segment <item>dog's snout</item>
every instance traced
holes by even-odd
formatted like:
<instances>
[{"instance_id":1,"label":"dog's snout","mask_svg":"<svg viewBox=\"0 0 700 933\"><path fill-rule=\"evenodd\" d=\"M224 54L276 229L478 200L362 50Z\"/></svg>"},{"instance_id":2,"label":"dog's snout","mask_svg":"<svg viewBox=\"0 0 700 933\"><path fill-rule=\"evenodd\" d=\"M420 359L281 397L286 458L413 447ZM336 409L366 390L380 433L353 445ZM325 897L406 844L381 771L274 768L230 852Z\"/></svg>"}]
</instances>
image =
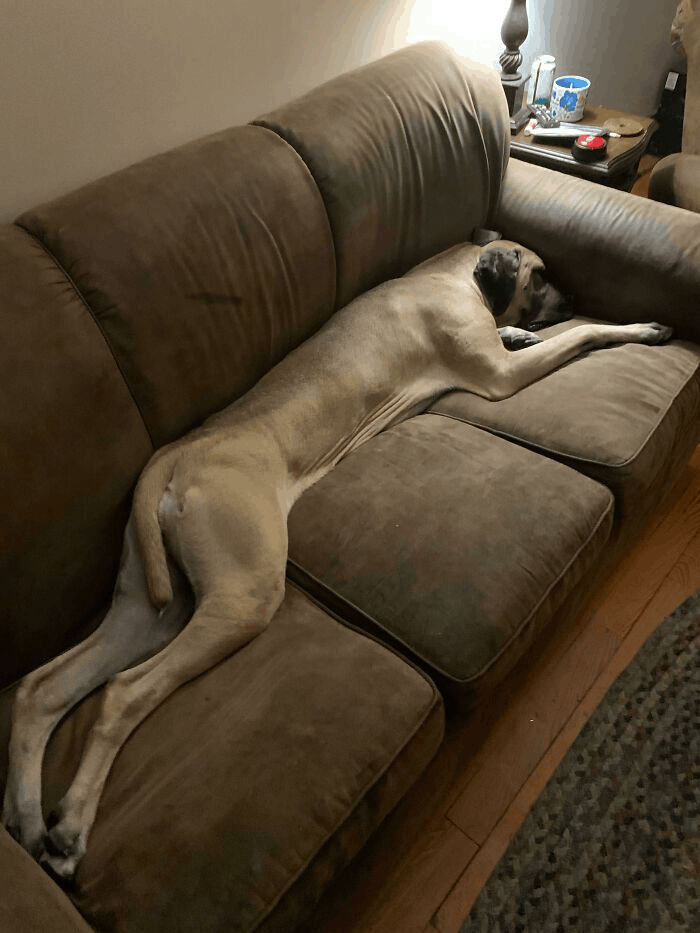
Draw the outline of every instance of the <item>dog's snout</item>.
<instances>
[{"instance_id":1,"label":"dog's snout","mask_svg":"<svg viewBox=\"0 0 700 933\"><path fill-rule=\"evenodd\" d=\"M574 316L574 302L572 294L560 292L555 286L547 283L546 287L541 291L536 304L537 309L532 318L528 323L526 329L534 332L555 324L569 320Z\"/></svg>"}]
</instances>

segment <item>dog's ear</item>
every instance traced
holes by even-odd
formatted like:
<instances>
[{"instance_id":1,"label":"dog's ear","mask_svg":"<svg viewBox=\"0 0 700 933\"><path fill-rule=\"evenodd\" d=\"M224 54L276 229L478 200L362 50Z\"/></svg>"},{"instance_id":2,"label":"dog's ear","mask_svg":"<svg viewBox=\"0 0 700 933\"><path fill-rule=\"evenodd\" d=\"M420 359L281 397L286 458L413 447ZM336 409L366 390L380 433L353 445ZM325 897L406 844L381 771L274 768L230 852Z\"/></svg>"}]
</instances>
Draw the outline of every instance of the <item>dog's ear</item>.
<instances>
[{"instance_id":1,"label":"dog's ear","mask_svg":"<svg viewBox=\"0 0 700 933\"><path fill-rule=\"evenodd\" d=\"M502 314L508 307L514 295L521 258L518 251L499 248L485 251L479 258L474 271L475 278L494 316Z\"/></svg>"}]
</instances>

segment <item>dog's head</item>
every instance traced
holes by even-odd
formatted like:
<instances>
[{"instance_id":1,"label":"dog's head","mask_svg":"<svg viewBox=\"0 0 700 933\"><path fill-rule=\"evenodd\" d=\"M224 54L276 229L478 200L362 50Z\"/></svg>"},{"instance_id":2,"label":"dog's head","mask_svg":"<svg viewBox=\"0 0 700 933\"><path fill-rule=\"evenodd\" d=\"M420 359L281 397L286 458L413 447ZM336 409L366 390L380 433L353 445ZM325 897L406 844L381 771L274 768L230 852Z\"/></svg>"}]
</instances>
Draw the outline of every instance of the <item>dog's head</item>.
<instances>
[{"instance_id":1,"label":"dog's head","mask_svg":"<svg viewBox=\"0 0 700 933\"><path fill-rule=\"evenodd\" d=\"M499 326L516 326L533 331L571 318L573 314L571 298L564 295L549 281L543 261L531 250L510 241L498 240L484 247L475 267L474 276L489 307L496 318Z\"/></svg>"}]
</instances>

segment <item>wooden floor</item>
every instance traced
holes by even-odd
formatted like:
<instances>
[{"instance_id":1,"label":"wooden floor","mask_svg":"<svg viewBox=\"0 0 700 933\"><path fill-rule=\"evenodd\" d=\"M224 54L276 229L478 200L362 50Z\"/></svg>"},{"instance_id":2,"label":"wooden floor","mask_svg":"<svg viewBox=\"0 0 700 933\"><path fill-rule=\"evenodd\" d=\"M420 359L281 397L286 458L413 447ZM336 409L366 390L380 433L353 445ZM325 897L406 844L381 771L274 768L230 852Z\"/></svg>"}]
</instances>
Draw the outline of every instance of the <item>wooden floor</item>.
<instances>
[{"instance_id":1,"label":"wooden floor","mask_svg":"<svg viewBox=\"0 0 700 933\"><path fill-rule=\"evenodd\" d=\"M445 742L430 767L319 906L305 933L456 933L486 880L557 766L606 691L661 621L681 602L700 587L700 446L638 544L612 570L607 580L571 623L550 634L536 657L512 673L496 701L467 720L449 720Z\"/></svg>"},{"instance_id":2,"label":"wooden floor","mask_svg":"<svg viewBox=\"0 0 700 933\"><path fill-rule=\"evenodd\" d=\"M640 161L637 172L637 178L631 190L633 193L642 197L648 197L649 177L654 166L659 160L658 156L644 154Z\"/></svg>"}]
</instances>

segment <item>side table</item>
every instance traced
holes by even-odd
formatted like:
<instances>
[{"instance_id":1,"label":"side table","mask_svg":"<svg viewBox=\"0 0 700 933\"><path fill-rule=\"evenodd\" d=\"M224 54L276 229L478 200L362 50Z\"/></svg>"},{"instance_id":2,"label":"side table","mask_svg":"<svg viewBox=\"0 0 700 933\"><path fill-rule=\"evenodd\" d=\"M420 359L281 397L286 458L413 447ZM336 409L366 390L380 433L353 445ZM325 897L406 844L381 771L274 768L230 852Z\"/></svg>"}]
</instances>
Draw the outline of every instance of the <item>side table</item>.
<instances>
[{"instance_id":1,"label":"side table","mask_svg":"<svg viewBox=\"0 0 700 933\"><path fill-rule=\"evenodd\" d=\"M635 180L639 161L658 126L653 118L640 116L593 104L584 111L582 124L601 126L610 118L634 120L645 128L636 136L608 138L608 154L606 158L593 163L580 163L573 157L571 150L573 139L558 141L539 141L533 136L525 136L524 128L511 137L511 156L546 167L588 179L609 186L626 190L630 190Z\"/></svg>"}]
</instances>

